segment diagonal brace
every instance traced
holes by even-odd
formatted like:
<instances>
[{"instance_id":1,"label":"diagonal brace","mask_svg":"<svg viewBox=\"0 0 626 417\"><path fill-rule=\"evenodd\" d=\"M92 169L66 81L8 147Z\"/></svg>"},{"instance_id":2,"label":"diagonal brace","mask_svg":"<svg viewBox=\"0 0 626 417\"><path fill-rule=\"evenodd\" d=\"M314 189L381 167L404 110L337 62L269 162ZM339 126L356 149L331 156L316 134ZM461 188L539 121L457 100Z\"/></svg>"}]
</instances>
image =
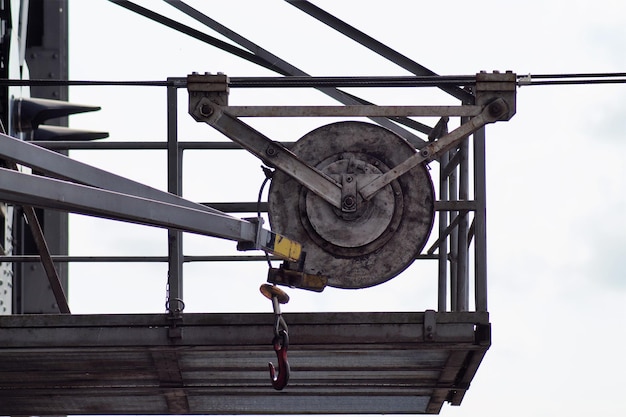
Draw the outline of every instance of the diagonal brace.
<instances>
[{"instance_id":1,"label":"diagonal brace","mask_svg":"<svg viewBox=\"0 0 626 417\"><path fill-rule=\"evenodd\" d=\"M505 100L501 98L497 98L485 107L482 112L446 135L424 147L419 152L377 178L359 188L359 192L364 199L368 200L380 190L402 175L421 163L428 160L435 159L441 154L447 151L458 144L465 138L487 124L495 122L508 114L509 108Z\"/></svg>"},{"instance_id":2,"label":"diagonal brace","mask_svg":"<svg viewBox=\"0 0 626 417\"><path fill-rule=\"evenodd\" d=\"M249 151L269 166L274 167L286 173L336 208L341 209L341 185L333 179L303 161L295 154L281 144L270 139L237 118L224 111L221 106L213 102L206 96L198 98L190 94L189 111L196 121L205 122Z\"/></svg>"}]
</instances>

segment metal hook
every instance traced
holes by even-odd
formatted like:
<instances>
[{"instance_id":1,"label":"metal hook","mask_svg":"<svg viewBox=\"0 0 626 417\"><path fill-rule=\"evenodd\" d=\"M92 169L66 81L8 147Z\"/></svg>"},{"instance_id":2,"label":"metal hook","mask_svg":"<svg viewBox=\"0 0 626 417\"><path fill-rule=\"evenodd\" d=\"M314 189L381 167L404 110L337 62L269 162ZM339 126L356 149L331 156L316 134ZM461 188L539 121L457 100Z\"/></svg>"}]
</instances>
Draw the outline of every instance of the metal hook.
<instances>
[{"instance_id":1,"label":"metal hook","mask_svg":"<svg viewBox=\"0 0 626 417\"><path fill-rule=\"evenodd\" d=\"M281 390L288 384L290 373L290 367L287 358L287 353L289 341L287 331L283 328L278 336L277 334L273 340L273 346L277 355L278 363L278 371L271 362L268 363L269 367L270 377L274 390Z\"/></svg>"}]
</instances>

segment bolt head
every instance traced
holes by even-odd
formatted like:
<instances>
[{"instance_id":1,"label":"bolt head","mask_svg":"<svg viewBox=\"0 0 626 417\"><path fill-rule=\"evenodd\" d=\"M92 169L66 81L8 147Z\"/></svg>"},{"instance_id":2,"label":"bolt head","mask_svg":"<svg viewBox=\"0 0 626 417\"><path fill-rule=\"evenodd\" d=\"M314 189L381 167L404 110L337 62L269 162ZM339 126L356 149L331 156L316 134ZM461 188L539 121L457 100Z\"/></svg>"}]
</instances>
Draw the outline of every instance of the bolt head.
<instances>
[{"instance_id":1,"label":"bolt head","mask_svg":"<svg viewBox=\"0 0 626 417\"><path fill-rule=\"evenodd\" d=\"M344 208L349 209L353 208L356 204L356 200L354 196L349 195L344 198L342 203Z\"/></svg>"},{"instance_id":2,"label":"bolt head","mask_svg":"<svg viewBox=\"0 0 626 417\"><path fill-rule=\"evenodd\" d=\"M504 109L503 108L499 103L492 103L489 107L489 111L490 115L494 117L500 117Z\"/></svg>"},{"instance_id":3,"label":"bolt head","mask_svg":"<svg viewBox=\"0 0 626 417\"><path fill-rule=\"evenodd\" d=\"M203 116L207 117L211 115L214 111L212 106L208 104L203 104L200 109L200 114Z\"/></svg>"}]
</instances>

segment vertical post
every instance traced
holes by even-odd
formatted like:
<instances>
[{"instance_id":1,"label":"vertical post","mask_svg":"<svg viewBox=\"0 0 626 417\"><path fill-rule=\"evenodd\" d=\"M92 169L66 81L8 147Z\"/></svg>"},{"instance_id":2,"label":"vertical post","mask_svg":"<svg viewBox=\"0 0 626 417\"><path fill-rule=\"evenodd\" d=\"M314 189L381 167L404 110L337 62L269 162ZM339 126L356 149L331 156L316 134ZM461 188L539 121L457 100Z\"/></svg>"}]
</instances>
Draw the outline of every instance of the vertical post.
<instances>
[{"instance_id":1,"label":"vertical post","mask_svg":"<svg viewBox=\"0 0 626 417\"><path fill-rule=\"evenodd\" d=\"M450 237L450 295L451 311L458 311L457 292L458 264L458 226L451 230ZM458 181L457 166L451 170L448 178L449 196L450 201L458 200ZM459 211L452 211L449 213L451 222L459 215ZM451 162L458 150L454 151L449 152Z\"/></svg>"},{"instance_id":2,"label":"vertical post","mask_svg":"<svg viewBox=\"0 0 626 417\"><path fill-rule=\"evenodd\" d=\"M468 233L469 229L467 212L461 212L458 227L458 236L457 291L457 301L459 311L467 311L469 308L469 297L468 293L469 289L468 252ZM469 195L468 162L468 143L469 139L466 138L460 145L459 150L460 154L459 171L459 200L466 201Z\"/></svg>"},{"instance_id":3,"label":"vertical post","mask_svg":"<svg viewBox=\"0 0 626 417\"><path fill-rule=\"evenodd\" d=\"M182 195L182 159L179 151L177 133L177 113L178 87L168 85L167 90L167 159L168 181L168 192L178 195ZM182 232L169 229L168 234L168 281L167 308L169 313L179 313L182 309L183 304L182 299L183 295L182 274L183 259L182 240Z\"/></svg>"},{"instance_id":4,"label":"vertical post","mask_svg":"<svg viewBox=\"0 0 626 417\"><path fill-rule=\"evenodd\" d=\"M28 41L25 45L25 57L30 79L68 79L68 0L51 0L23 2L22 7L28 6L28 19L32 22L28 26L27 37ZM55 314L60 311L43 266L36 263L16 263L16 275L14 283L14 314ZM36 213L44 234L50 252L56 255L68 255L68 214L54 210L44 209L36 209ZM37 246L25 222L20 215L15 221L15 254L33 255L38 253ZM67 101L70 87L61 85L30 86L30 97ZM55 266L63 288L67 293L68 285L68 263L56 261ZM68 118L62 117L45 123L63 126L68 126ZM67 155L67 150L59 152ZM30 32L36 28L35 33Z\"/></svg>"},{"instance_id":5,"label":"vertical post","mask_svg":"<svg viewBox=\"0 0 626 417\"><path fill-rule=\"evenodd\" d=\"M447 309L447 302L448 284L447 286L448 238L441 240L438 250L438 312L445 312ZM448 186L448 180L449 176L445 175L444 169L446 168L449 162L449 152L445 152L441 157L439 163L440 168L439 189L439 199L447 202L449 193ZM438 214L439 224L439 237L443 236L448 225L449 217L449 212L445 210L441 210Z\"/></svg>"},{"instance_id":6,"label":"vertical post","mask_svg":"<svg viewBox=\"0 0 626 417\"><path fill-rule=\"evenodd\" d=\"M487 311L487 270L486 225L486 163L485 140L485 128L482 128L474 133L474 197L476 204L476 209L474 217L474 225L475 235L474 239L475 251L475 307L476 311Z\"/></svg>"}]
</instances>

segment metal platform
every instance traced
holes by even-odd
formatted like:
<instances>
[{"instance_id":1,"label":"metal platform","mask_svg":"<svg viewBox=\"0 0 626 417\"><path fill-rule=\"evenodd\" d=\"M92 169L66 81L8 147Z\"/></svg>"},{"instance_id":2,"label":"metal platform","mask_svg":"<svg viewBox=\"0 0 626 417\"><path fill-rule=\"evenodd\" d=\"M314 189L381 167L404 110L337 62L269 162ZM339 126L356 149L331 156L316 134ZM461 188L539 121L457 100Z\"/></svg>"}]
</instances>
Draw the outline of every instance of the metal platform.
<instances>
[{"instance_id":1,"label":"metal platform","mask_svg":"<svg viewBox=\"0 0 626 417\"><path fill-rule=\"evenodd\" d=\"M271 345L273 318L272 314L184 314L177 318L165 314L147 315L42 315L0 316L0 410L6 415L136 414L248 414L353 413L438 413L445 401L459 405L490 343L490 328L488 312L445 312L426 311L413 313L295 313L284 315L289 324L291 377L289 386L282 391L271 389L267 362L277 360Z\"/></svg>"}]
</instances>

